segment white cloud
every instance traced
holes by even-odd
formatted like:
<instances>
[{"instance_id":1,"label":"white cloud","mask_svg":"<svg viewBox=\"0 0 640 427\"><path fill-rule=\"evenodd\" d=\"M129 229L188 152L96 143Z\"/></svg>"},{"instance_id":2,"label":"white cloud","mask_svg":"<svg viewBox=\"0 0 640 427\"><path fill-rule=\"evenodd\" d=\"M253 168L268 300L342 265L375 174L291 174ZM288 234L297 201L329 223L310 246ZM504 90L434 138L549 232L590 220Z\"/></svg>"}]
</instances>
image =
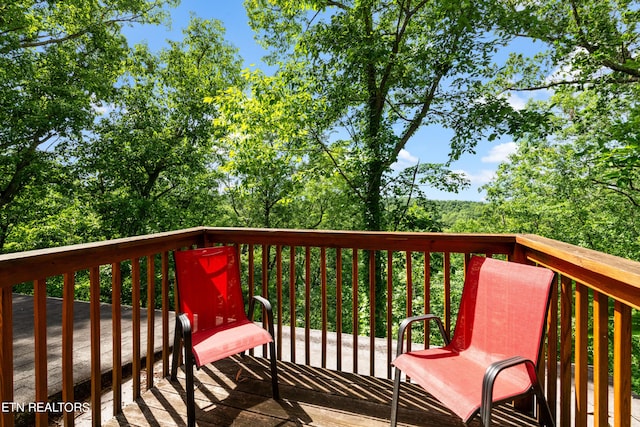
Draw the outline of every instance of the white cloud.
<instances>
[{"instance_id":1,"label":"white cloud","mask_svg":"<svg viewBox=\"0 0 640 427\"><path fill-rule=\"evenodd\" d=\"M408 151L404 149L401 149L398 155L398 160L390 167L394 170L402 170L410 166L414 166L418 163L419 159Z\"/></svg>"},{"instance_id":2,"label":"white cloud","mask_svg":"<svg viewBox=\"0 0 640 427\"><path fill-rule=\"evenodd\" d=\"M523 110L526 106L527 101L533 97L531 96L525 97L518 93L509 93L508 98L507 96L507 101L512 108L517 111Z\"/></svg>"},{"instance_id":3,"label":"white cloud","mask_svg":"<svg viewBox=\"0 0 640 427\"><path fill-rule=\"evenodd\" d=\"M507 143L500 144L492 147L488 155L481 158L481 162L486 163L496 163L507 162L509 156L517 151L517 144L514 142L509 142Z\"/></svg>"},{"instance_id":4,"label":"white cloud","mask_svg":"<svg viewBox=\"0 0 640 427\"><path fill-rule=\"evenodd\" d=\"M486 184L492 180L495 176L495 170L490 170L484 169L476 173L471 173L464 170L457 170L453 172L459 173L465 176L469 181L472 186L480 186Z\"/></svg>"}]
</instances>

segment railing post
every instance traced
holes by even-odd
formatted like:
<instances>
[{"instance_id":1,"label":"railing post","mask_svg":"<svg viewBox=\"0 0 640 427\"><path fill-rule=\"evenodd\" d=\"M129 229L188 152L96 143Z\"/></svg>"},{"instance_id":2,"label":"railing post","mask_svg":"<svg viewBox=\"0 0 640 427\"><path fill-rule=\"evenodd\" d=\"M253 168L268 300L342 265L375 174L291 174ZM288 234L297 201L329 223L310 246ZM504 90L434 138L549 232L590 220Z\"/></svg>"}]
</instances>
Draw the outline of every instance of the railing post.
<instances>
[{"instance_id":1,"label":"railing post","mask_svg":"<svg viewBox=\"0 0 640 427\"><path fill-rule=\"evenodd\" d=\"M141 324L140 289L141 285L140 272L140 259L136 257L131 260L131 267L132 271L131 275L132 313L132 341L132 375L133 399L140 397L141 389L141 362L140 358L141 352L141 334L140 330Z\"/></svg>"},{"instance_id":2,"label":"railing post","mask_svg":"<svg viewBox=\"0 0 640 427\"><path fill-rule=\"evenodd\" d=\"M145 389L148 390L153 387L154 383L153 368L154 364L155 334L155 258L152 254L146 257L147 267L147 342L146 365L147 374L146 377L146 385Z\"/></svg>"},{"instance_id":3,"label":"railing post","mask_svg":"<svg viewBox=\"0 0 640 427\"><path fill-rule=\"evenodd\" d=\"M13 325L12 290L10 286L2 286L0 289L0 402L12 402L14 397L13 394ZM13 426L14 416L11 411L3 412L0 412L0 424L4 427Z\"/></svg>"},{"instance_id":4,"label":"railing post","mask_svg":"<svg viewBox=\"0 0 640 427\"><path fill-rule=\"evenodd\" d=\"M593 363L594 373L593 377L594 393L594 421L596 426L608 426L608 365L609 360L608 353L608 300L607 296L594 290L593 323Z\"/></svg>"},{"instance_id":5,"label":"railing post","mask_svg":"<svg viewBox=\"0 0 640 427\"><path fill-rule=\"evenodd\" d=\"M576 283L575 296L575 370L576 408L575 417L577 426L587 426L587 402L588 380L588 368L587 363L588 357L587 353L588 339L588 291L587 287L580 283Z\"/></svg>"},{"instance_id":6,"label":"railing post","mask_svg":"<svg viewBox=\"0 0 640 427\"><path fill-rule=\"evenodd\" d=\"M282 255L282 246L277 244L276 249L276 284L277 318L277 331L276 344L277 352L276 356L278 360L282 359L283 320L283 281L282 276L283 272Z\"/></svg>"},{"instance_id":7,"label":"railing post","mask_svg":"<svg viewBox=\"0 0 640 427\"><path fill-rule=\"evenodd\" d=\"M573 303L572 280L565 276L561 276L561 283L560 306L561 309L560 330L560 416L558 425L561 427L570 427L572 418L571 409L571 392L572 372L571 368L572 348L572 319Z\"/></svg>"},{"instance_id":8,"label":"railing post","mask_svg":"<svg viewBox=\"0 0 640 427\"><path fill-rule=\"evenodd\" d=\"M336 368L338 371L342 371L342 331L343 327L342 323L343 319L342 314L342 274L342 252L341 248L336 248L336 323L337 345L337 364Z\"/></svg>"},{"instance_id":9,"label":"railing post","mask_svg":"<svg viewBox=\"0 0 640 427\"><path fill-rule=\"evenodd\" d=\"M369 315L370 317L369 322L370 342L369 357L370 375L375 377L375 349L376 327L376 286L377 288L376 279L376 251L370 251L368 256L369 262L368 270L369 286Z\"/></svg>"},{"instance_id":10,"label":"railing post","mask_svg":"<svg viewBox=\"0 0 640 427\"><path fill-rule=\"evenodd\" d=\"M90 268L90 313L91 367L91 396L92 418L92 425L97 426L101 426L101 370L100 337L100 275L99 266Z\"/></svg>"},{"instance_id":11,"label":"railing post","mask_svg":"<svg viewBox=\"0 0 640 427\"><path fill-rule=\"evenodd\" d=\"M289 284L290 324L290 360L295 363L296 361L296 327L297 323L296 304L297 293L296 292L296 246L290 246L289 263Z\"/></svg>"},{"instance_id":12,"label":"railing post","mask_svg":"<svg viewBox=\"0 0 640 427\"><path fill-rule=\"evenodd\" d=\"M556 412L557 404L557 389L558 367L558 279L556 275L552 288L549 308L547 328L547 382L547 402L554 420L554 422L557 418Z\"/></svg>"},{"instance_id":13,"label":"railing post","mask_svg":"<svg viewBox=\"0 0 640 427\"><path fill-rule=\"evenodd\" d=\"M34 281L34 330L35 352L35 401L45 403L48 401L47 373L47 318L46 279L42 278ZM48 426L48 414L45 412L36 412L36 426Z\"/></svg>"},{"instance_id":14,"label":"railing post","mask_svg":"<svg viewBox=\"0 0 640 427\"><path fill-rule=\"evenodd\" d=\"M631 307L616 300L614 312L614 422L614 427L630 427L631 423L631 317Z\"/></svg>"},{"instance_id":15,"label":"railing post","mask_svg":"<svg viewBox=\"0 0 640 427\"><path fill-rule=\"evenodd\" d=\"M113 366L112 377L113 410L115 415L122 411L122 354L121 348L122 316L121 300L122 280L121 263L112 263L112 357Z\"/></svg>"},{"instance_id":16,"label":"railing post","mask_svg":"<svg viewBox=\"0 0 640 427\"><path fill-rule=\"evenodd\" d=\"M161 256L162 281L161 282L162 328L162 376L166 378L169 374L169 313L170 309L169 304L169 253L165 250Z\"/></svg>"},{"instance_id":17,"label":"railing post","mask_svg":"<svg viewBox=\"0 0 640 427\"><path fill-rule=\"evenodd\" d=\"M74 402L73 350L74 314L75 280L75 275L72 271L64 274L63 292L62 347L62 400L65 402ZM74 413L70 411L65 411L63 415L64 426L69 427L74 425Z\"/></svg>"}]
</instances>

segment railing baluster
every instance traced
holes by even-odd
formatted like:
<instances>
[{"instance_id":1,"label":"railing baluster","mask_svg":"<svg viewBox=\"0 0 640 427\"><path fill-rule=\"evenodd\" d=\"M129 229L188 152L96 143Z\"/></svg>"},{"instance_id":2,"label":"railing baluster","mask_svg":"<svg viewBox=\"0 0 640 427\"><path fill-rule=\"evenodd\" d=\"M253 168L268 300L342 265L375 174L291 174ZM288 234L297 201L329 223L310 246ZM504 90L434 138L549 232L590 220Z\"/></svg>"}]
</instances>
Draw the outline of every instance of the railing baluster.
<instances>
[{"instance_id":1,"label":"railing baluster","mask_svg":"<svg viewBox=\"0 0 640 427\"><path fill-rule=\"evenodd\" d=\"M122 352L121 348L122 338L122 329L121 320L122 312L121 301L122 281L121 266L119 262L112 264L112 349L113 368L112 375L113 409L115 415L122 411Z\"/></svg>"},{"instance_id":2,"label":"railing baluster","mask_svg":"<svg viewBox=\"0 0 640 427\"><path fill-rule=\"evenodd\" d=\"M5 402L10 402L14 400L13 387L13 318L12 295L12 287L3 285L0 289L0 384L0 401ZM2 426L12 426L14 418L13 412L7 411L5 412L0 412L0 417Z\"/></svg>"},{"instance_id":3,"label":"railing baluster","mask_svg":"<svg viewBox=\"0 0 640 427\"><path fill-rule=\"evenodd\" d=\"M35 280L34 287L34 331L35 353L35 402L48 402L47 361L47 323L46 319L47 313L47 299L46 295L47 291L47 285L45 278ZM36 412L36 426L48 426L48 414L45 412Z\"/></svg>"},{"instance_id":4,"label":"railing baluster","mask_svg":"<svg viewBox=\"0 0 640 427\"><path fill-rule=\"evenodd\" d=\"M297 299L296 288L296 246L290 246L289 267L289 293L290 315L290 357L292 362L296 363L296 332L297 320L296 303Z\"/></svg>"},{"instance_id":5,"label":"railing baluster","mask_svg":"<svg viewBox=\"0 0 640 427\"><path fill-rule=\"evenodd\" d=\"M370 251L369 255L369 326L370 340L369 347L369 353L370 359L369 363L371 376L375 376L375 349L376 327L375 318L376 296L375 292L376 286L376 251Z\"/></svg>"},{"instance_id":6,"label":"railing baluster","mask_svg":"<svg viewBox=\"0 0 640 427\"><path fill-rule=\"evenodd\" d=\"M575 376L576 402L576 410L575 417L577 425L582 426L586 426L587 418L587 396L588 374L587 357L588 335L588 289L580 283L576 283L575 296Z\"/></svg>"},{"instance_id":7,"label":"railing baluster","mask_svg":"<svg viewBox=\"0 0 640 427\"><path fill-rule=\"evenodd\" d=\"M74 314L74 304L75 276L73 272L64 274L63 283L63 298L62 321L62 400L65 402L74 402L73 352ZM74 413L66 410L63 414L63 422L66 427L70 427L74 425Z\"/></svg>"},{"instance_id":8,"label":"railing baluster","mask_svg":"<svg viewBox=\"0 0 640 427\"><path fill-rule=\"evenodd\" d=\"M321 292L321 367L326 369L327 349L327 340L328 316L327 309L328 311L327 288L327 272L326 249L325 247L320 247L320 270Z\"/></svg>"},{"instance_id":9,"label":"railing baluster","mask_svg":"<svg viewBox=\"0 0 640 427\"><path fill-rule=\"evenodd\" d=\"M406 284L407 288L406 293L406 310L405 317L409 317L413 316L413 296L412 263L412 252L407 251L405 255L406 273ZM412 350L412 330L410 326L406 332L406 351L408 352Z\"/></svg>"},{"instance_id":10,"label":"railing baluster","mask_svg":"<svg viewBox=\"0 0 640 427\"><path fill-rule=\"evenodd\" d=\"M387 378L391 378L392 368L391 363L393 354L392 341L393 303L392 305L393 295L393 252L389 250L387 252L387 288L386 286L387 296L386 300L387 318L386 316L387 326L386 330L387 338Z\"/></svg>"},{"instance_id":11,"label":"railing baluster","mask_svg":"<svg viewBox=\"0 0 640 427\"><path fill-rule=\"evenodd\" d=\"M282 261L282 246L277 244L276 249L276 287L277 309L277 336L276 340L277 354L276 356L278 360L282 360L282 344L283 312L283 289L282 276L283 272Z\"/></svg>"},{"instance_id":12,"label":"railing baluster","mask_svg":"<svg viewBox=\"0 0 640 427\"><path fill-rule=\"evenodd\" d=\"M443 319L447 333L451 336L451 260L449 251L443 254L444 260L443 264L444 274L444 319Z\"/></svg>"},{"instance_id":13,"label":"railing baluster","mask_svg":"<svg viewBox=\"0 0 640 427\"><path fill-rule=\"evenodd\" d=\"M146 257L147 265L147 343L146 364L147 378L145 390L148 390L154 386L154 380L153 371L155 347L155 259L154 255L149 255Z\"/></svg>"},{"instance_id":14,"label":"railing baluster","mask_svg":"<svg viewBox=\"0 0 640 427\"><path fill-rule=\"evenodd\" d=\"M353 346L352 344L353 352L353 373L358 373L358 345L359 323L359 314L358 291L358 273L359 269L358 260L358 252L357 248L353 248L352 253L352 312Z\"/></svg>"},{"instance_id":15,"label":"railing baluster","mask_svg":"<svg viewBox=\"0 0 640 427\"><path fill-rule=\"evenodd\" d=\"M248 248L248 287L249 299L253 298L255 291L255 269L254 262L255 264L254 245L249 243Z\"/></svg>"},{"instance_id":16,"label":"railing baluster","mask_svg":"<svg viewBox=\"0 0 640 427\"><path fill-rule=\"evenodd\" d=\"M593 311L593 366L594 372L593 376L594 396L594 421L596 426L604 426L608 425L608 337L608 298L603 294L598 292L594 292Z\"/></svg>"},{"instance_id":17,"label":"railing baluster","mask_svg":"<svg viewBox=\"0 0 640 427\"><path fill-rule=\"evenodd\" d=\"M559 426L564 427L569 427L572 419L571 407L572 399L572 391L571 387L572 377L571 361L572 355L572 320L573 300L572 283L571 279L565 276L561 276L561 299L560 303L561 311L561 329L560 344L561 348L560 363L560 419Z\"/></svg>"},{"instance_id":18,"label":"railing baluster","mask_svg":"<svg viewBox=\"0 0 640 427\"><path fill-rule=\"evenodd\" d=\"M254 245L249 243L248 248L248 289L249 299L252 299L255 294L255 267L254 262L255 264ZM254 354L254 349L250 349L249 353L252 357Z\"/></svg>"},{"instance_id":19,"label":"railing baluster","mask_svg":"<svg viewBox=\"0 0 640 427\"><path fill-rule=\"evenodd\" d=\"M101 371L100 328L100 273L99 266L90 268L90 298L91 352L91 392L92 424L95 426L101 426Z\"/></svg>"},{"instance_id":20,"label":"railing baluster","mask_svg":"<svg viewBox=\"0 0 640 427\"><path fill-rule=\"evenodd\" d=\"M132 347L132 375L133 399L140 397L141 387L141 362L140 358L141 348L141 334L140 330L141 324L140 289L140 261L137 257L132 259L131 263L132 275L132 323L133 342Z\"/></svg>"},{"instance_id":21,"label":"railing baluster","mask_svg":"<svg viewBox=\"0 0 640 427\"><path fill-rule=\"evenodd\" d=\"M310 303L311 289L311 249L308 245L305 248L305 315L305 339L304 343L305 347L305 364L310 366L310 309L311 301Z\"/></svg>"},{"instance_id":22,"label":"railing baluster","mask_svg":"<svg viewBox=\"0 0 640 427\"><path fill-rule=\"evenodd\" d=\"M262 245L261 248L262 277L261 279L262 287L261 296L268 298L268 289L269 271L269 267L270 245ZM263 326L267 325L266 313L263 308L261 311L261 317ZM262 345L262 355L267 356L267 344Z\"/></svg>"},{"instance_id":23,"label":"railing baluster","mask_svg":"<svg viewBox=\"0 0 640 427\"><path fill-rule=\"evenodd\" d=\"M547 401L554 419L556 415L557 399L558 353L558 283L556 279L551 290L551 298L549 306L549 310L547 328L547 376Z\"/></svg>"},{"instance_id":24,"label":"railing baluster","mask_svg":"<svg viewBox=\"0 0 640 427\"><path fill-rule=\"evenodd\" d=\"M424 314L428 314L431 313L431 289L430 285L431 281L431 268L430 270L431 254L428 252L424 252L424 280L423 284L424 292ZM430 326L429 321L425 321L423 327L424 331L424 347L425 349L429 348L430 344Z\"/></svg>"},{"instance_id":25,"label":"railing baluster","mask_svg":"<svg viewBox=\"0 0 640 427\"><path fill-rule=\"evenodd\" d=\"M342 278L342 252L341 248L336 248L336 324L337 344L336 355L337 363L336 370L341 371L342 369L342 320Z\"/></svg>"},{"instance_id":26,"label":"railing baluster","mask_svg":"<svg viewBox=\"0 0 640 427\"><path fill-rule=\"evenodd\" d=\"M613 377L614 399L614 427L629 427L631 424L631 326L631 308L622 302L616 301L614 309L614 368Z\"/></svg>"},{"instance_id":27,"label":"railing baluster","mask_svg":"<svg viewBox=\"0 0 640 427\"><path fill-rule=\"evenodd\" d=\"M162 373L163 377L167 377L169 374L169 356L170 352L169 343L169 336L170 332L169 327L169 313L170 309L169 304L169 255L167 251L163 251L161 258L162 277L161 288L162 297L161 295L162 313L162 365L163 363Z\"/></svg>"}]
</instances>

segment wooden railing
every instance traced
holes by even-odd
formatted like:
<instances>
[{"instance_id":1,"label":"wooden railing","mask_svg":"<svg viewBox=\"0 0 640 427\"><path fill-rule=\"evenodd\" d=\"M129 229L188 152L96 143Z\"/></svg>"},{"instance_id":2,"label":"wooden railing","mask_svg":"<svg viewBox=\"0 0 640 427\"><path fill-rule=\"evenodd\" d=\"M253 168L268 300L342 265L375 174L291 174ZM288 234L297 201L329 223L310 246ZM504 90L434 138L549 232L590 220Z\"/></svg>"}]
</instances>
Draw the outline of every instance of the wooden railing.
<instances>
[{"instance_id":1,"label":"wooden railing","mask_svg":"<svg viewBox=\"0 0 640 427\"><path fill-rule=\"evenodd\" d=\"M515 249L519 258L545 266L559 273L560 281L559 293L555 296L549 317L548 378L560 378L560 403L558 425L567 426L571 424L571 404L575 402L574 418L576 426L586 426L588 414L588 346L593 346L593 408L594 426L609 426L608 413L613 412L613 426L631 426L631 364L632 308L640 309L640 263L627 260L536 236L517 236ZM613 408L608 407L609 381L609 363L610 301L613 306ZM549 401L556 402L556 380L547 381ZM576 367L573 381L576 396L572 396L572 363ZM592 315L588 316L590 302L592 306ZM557 347L558 339L556 331L559 331L559 353ZM560 361L558 374L556 360Z\"/></svg>"},{"instance_id":2,"label":"wooden railing","mask_svg":"<svg viewBox=\"0 0 640 427\"><path fill-rule=\"evenodd\" d=\"M73 292L75 275L88 270L91 293L91 409L94 426L101 424L101 354L113 353L112 388L114 392L113 412L119 413L122 403L122 370L120 356L121 265L130 266L131 297L133 308L133 396L140 395L142 363L140 356L141 290L147 290L147 300L153 300L160 285L162 319L162 367L164 375L168 374L170 290L173 283L171 251L186 247L226 244L240 245L243 256L243 271L249 294L258 293L268 296L276 306L278 357L309 365L312 333L320 332L320 366L362 373L357 351L364 346L369 349L368 375L379 373L379 352L384 353L383 375L391 376L390 362L395 349L395 327L406 315L434 311L442 315L448 328L453 324L457 308L456 290L461 286L465 263L472 254L505 257L511 261L537 263L558 272L559 285L550 310L546 364L540 364L549 401L558 414L558 426L587 425L588 375L587 346L593 344L593 394L595 425L608 426L607 414L611 411L616 426L631 426L631 308L640 309L640 263L529 235L498 235L415 233L395 233L202 228L0 256L0 401L12 402L14 384L12 324L12 286L30 281L34 292L34 339L36 401L47 401L47 356L46 311L47 282L60 275L64 283L62 343L62 401L73 402ZM112 282L113 344L110 348L100 348L99 324L100 269L109 268ZM610 329L609 302L613 305L613 409L606 406L609 387L608 336ZM153 354L154 307L147 307L148 354ZM384 314L372 317L381 287L395 298L386 298ZM428 345L431 336L417 329L407 343L421 341ZM2 425L12 425L14 413L1 412ZM386 331L383 346L372 331L380 330L380 321ZM35 422L45 426L48 415L39 412ZM348 361L342 351L348 345L353 350ZM335 350L329 343L328 334L336 334ZM145 369L152 371L153 358L148 356ZM73 425L73 417L66 413L65 425ZM294 343L304 341L302 355ZM153 387L152 375L148 375L147 387ZM142 278L141 265L146 266L146 278ZM384 273L375 275L376 264ZM327 360L335 360L335 366L327 366ZM290 354L282 355L282 349L288 347Z\"/></svg>"}]
</instances>

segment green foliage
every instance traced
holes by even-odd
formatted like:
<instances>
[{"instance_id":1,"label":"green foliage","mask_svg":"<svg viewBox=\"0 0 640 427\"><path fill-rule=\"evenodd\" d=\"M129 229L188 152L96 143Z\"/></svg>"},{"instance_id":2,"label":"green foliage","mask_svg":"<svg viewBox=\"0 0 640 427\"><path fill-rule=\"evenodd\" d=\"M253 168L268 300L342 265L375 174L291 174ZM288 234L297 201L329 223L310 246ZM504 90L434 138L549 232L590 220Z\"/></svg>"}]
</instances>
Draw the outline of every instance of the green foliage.
<instances>
[{"instance_id":1,"label":"green foliage","mask_svg":"<svg viewBox=\"0 0 640 427\"><path fill-rule=\"evenodd\" d=\"M111 98L114 84L121 72L122 61L126 54L126 44L119 30L124 23L139 22L159 22L162 18L160 7L165 1L115 0L104 3L72 0L63 2L46 1L42 2L22 1L9 2L0 6L0 113L0 249L4 245L14 226L22 223L22 213L30 209L27 196L32 189L38 192L52 182L52 175L45 172L51 164L51 152L65 148L63 142L91 127L98 108Z\"/></svg>"},{"instance_id":2,"label":"green foliage","mask_svg":"<svg viewBox=\"0 0 640 427\"><path fill-rule=\"evenodd\" d=\"M454 154L472 150L485 128L499 122L514 113L504 101L483 91L481 81L493 74L491 59L495 48L504 41L499 37L492 37L486 30L492 27L495 16L492 3L476 2L453 6L445 2L422 2L411 8L394 1L295 2L288 0L247 0L245 4L253 27L263 44L273 50L269 60L283 69L293 67L299 72L294 76L306 86L316 107L309 110L308 120L316 124L310 142L327 156L351 193L354 201L360 204L361 220L355 228L372 230L391 229L396 220L385 212L386 197L391 194L411 195L413 186L419 181L435 184L448 183L450 188L457 188L464 183L443 165L421 165L418 171L406 171L404 177L395 177L390 168L397 159L398 154L419 128L432 124L444 125L458 131L453 142Z\"/></svg>"},{"instance_id":3,"label":"green foliage","mask_svg":"<svg viewBox=\"0 0 640 427\"><path fill-rule=\"evenodd\" d=\"M93 205L102 222L105 234L110 237L121 237L204 224L217 212L216 201L219 176L210 167L216 163L215 145L216 132L211 120L217 116L217 106L203 101L205 97L225 90L231 85L240 84L240 60L235 49L224 40L224 31L219 22L194 20L184 32L185 38L180 42L171 42L171 47L156 54L151 53L146 46L136 46L128 59L126 72L121 78L121 84L108 114L100 118L93 136L85 136L78 142L77 165L83 177L86 195L94 200Z\"/></svg>"}]
</instances>

